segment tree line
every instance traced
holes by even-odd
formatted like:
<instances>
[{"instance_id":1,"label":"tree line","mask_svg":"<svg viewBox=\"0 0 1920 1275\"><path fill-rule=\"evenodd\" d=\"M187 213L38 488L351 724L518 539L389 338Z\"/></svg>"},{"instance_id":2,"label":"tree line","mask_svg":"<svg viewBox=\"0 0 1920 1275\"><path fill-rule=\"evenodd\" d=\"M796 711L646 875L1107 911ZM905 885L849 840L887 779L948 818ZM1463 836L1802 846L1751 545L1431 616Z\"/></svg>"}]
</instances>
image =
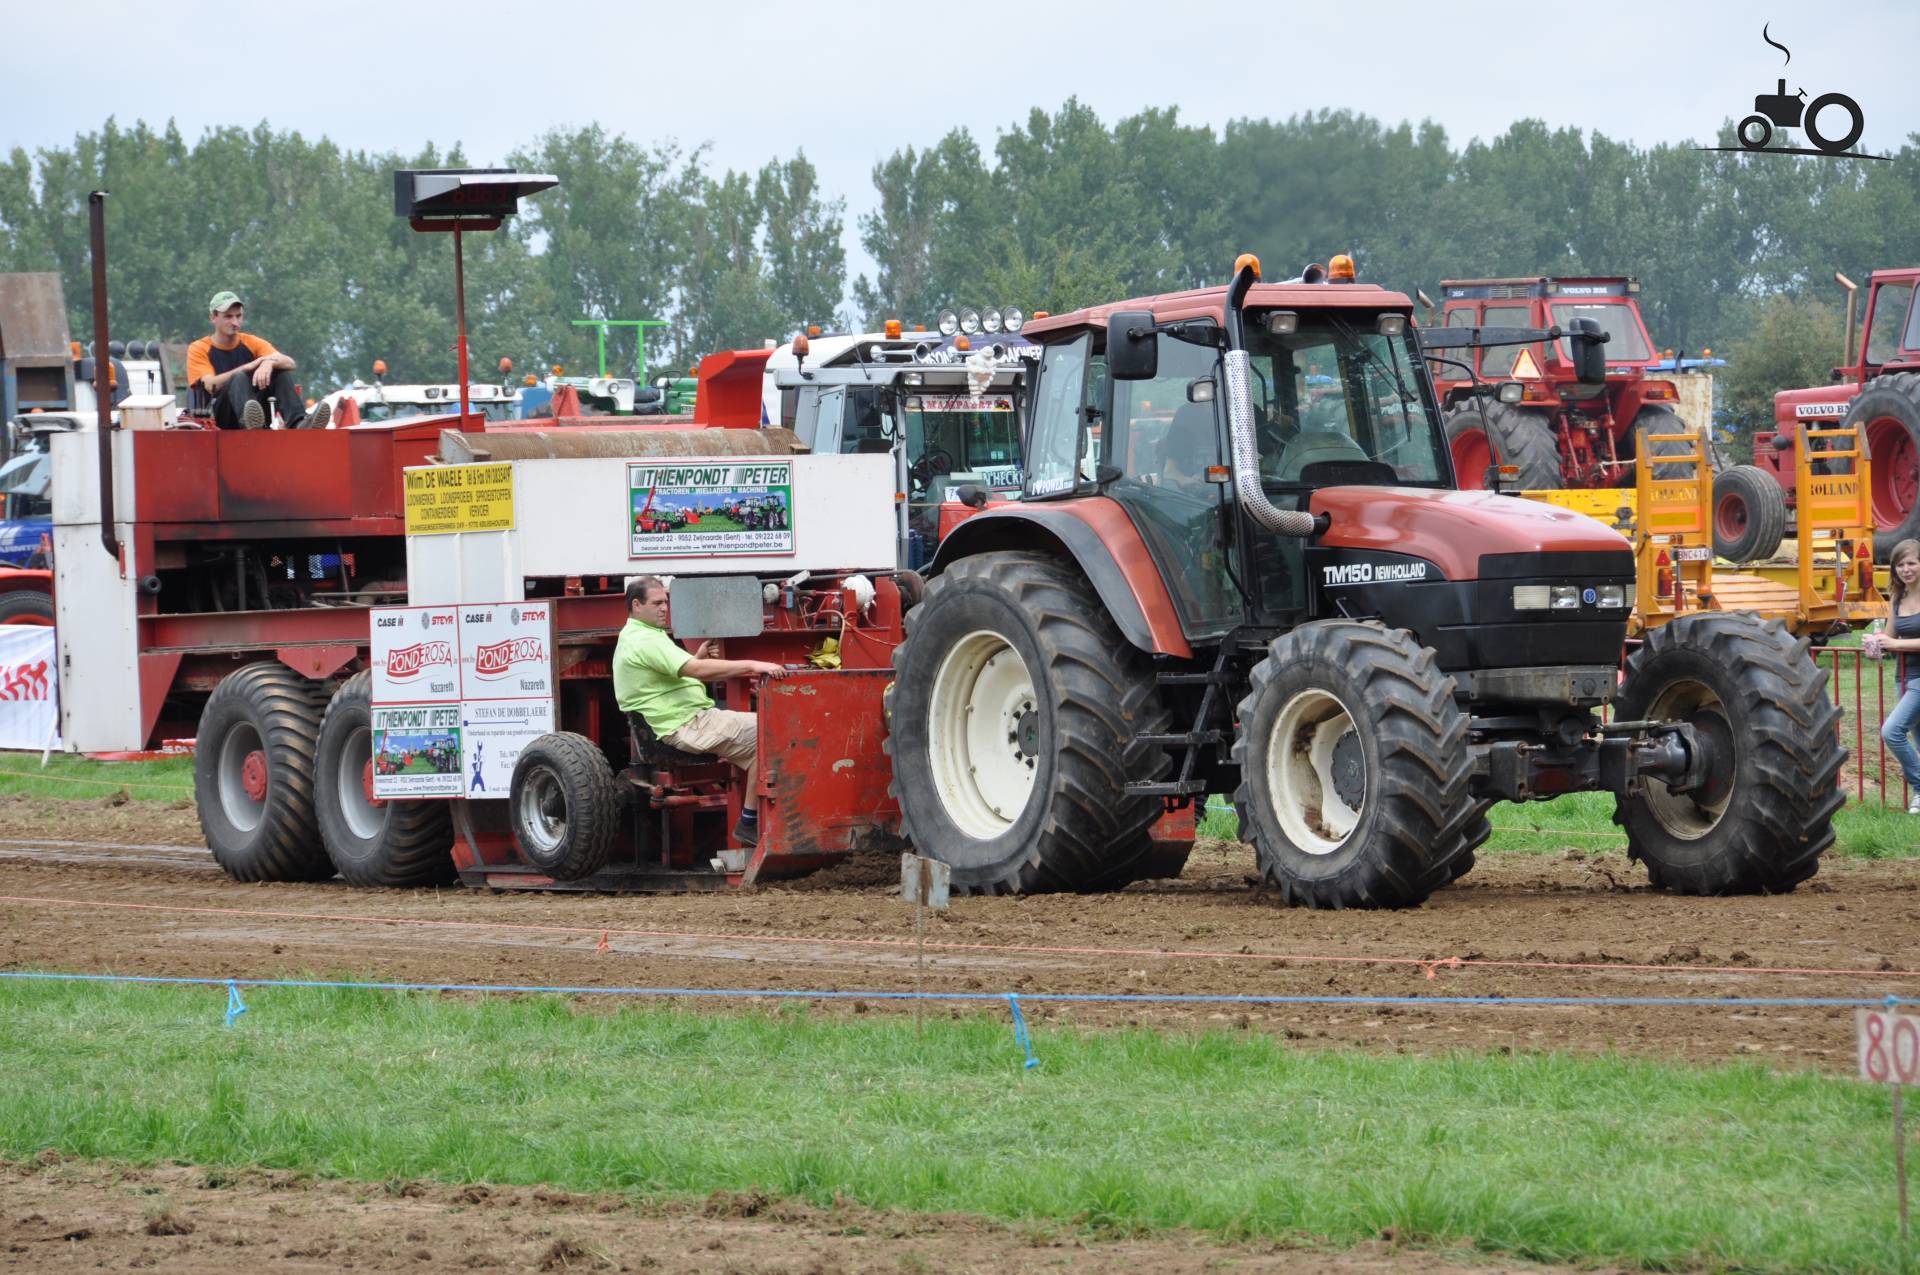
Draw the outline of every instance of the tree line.
<instances>
[{"instance_id":1,"label":"tree line","mask_svg":"<svg viewBox=\"0 0 1920 1275\"><path fill-rule=\"evenodd\" d=\"M756 172L715 171L703 149L633 139L597 126L547 132L498 162L560 177L501 231L467 239L468 316L476 367L484 376L503 355L522 372L555 363L586 371L595 339L572 319L659 318L670 326L648 339L652 370L687 366L703 352L787 337L806 324L873 327L889 316L920 323L958 302L1051 310L1222 281L1238 251L1259 252L1272 279L1349 251L1366 281L1433 294L1444 276L1633 273L1656 346L1750 355L1738 378L1755 384L1736 410L1755 415L1765 379L1833 365L1841 347L1836 269L1862 281L1872 268L1907 264L1920 233L1920 171L1912 135L1888 163L1707 152L1690 142L1643 147L1521 119L1496 138L1457 146L1433 122L1389 124L1346 110L1231 122L1220 132L1156 108L1109 123L1074 99L1002 128L989 146L962 127L874 165L875 208L853 227L878 269L848 279L845 195L823 190L805 153L772 158ZM128 338L184 339L205 333L205 298L227 286L249 299L251 324L298 358L309 382L339 383L384 359L398 380L450 378L453 295L448 237L413 233L391 210L392 169L470 164L460 148L374 154L262 125L211 129L191 143L175 127L109 122L65 147L13 151L0 168L0 270L59 270L78 336L89 330L86 194L107 187L113 331Z\"/></svg>"}]
</instances>

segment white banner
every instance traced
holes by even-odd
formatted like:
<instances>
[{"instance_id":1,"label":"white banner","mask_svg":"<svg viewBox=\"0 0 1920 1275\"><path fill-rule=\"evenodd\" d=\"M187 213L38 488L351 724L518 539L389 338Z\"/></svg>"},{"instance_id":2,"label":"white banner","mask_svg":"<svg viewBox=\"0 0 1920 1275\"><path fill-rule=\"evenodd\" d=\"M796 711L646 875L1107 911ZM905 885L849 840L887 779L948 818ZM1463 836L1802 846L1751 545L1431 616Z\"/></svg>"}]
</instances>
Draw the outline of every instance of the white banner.
<instances>
[{"instance_id":1,"label":"white banner","mask_svg":"<svg viewBox=\"0 0 1920 1275\"><path fill-rule=\"evenodd\" d=\"M371 651L373 671L372 703L452 702L460 699L460 676L456 608L449 606L380 608L375 611L371 631Z\"/></svg>"},{"instance_id":2,"label":"white banner","mask_svg":"<svg viewBox=\"0 0 1920 1275\"><path fill-rule=\"evenodd\" d=\"M56 749L59 741L53 734L57 719L55 630L48 625L0 624L0 748L41 750L52 737Z\"/></svg>"}]
</instances>

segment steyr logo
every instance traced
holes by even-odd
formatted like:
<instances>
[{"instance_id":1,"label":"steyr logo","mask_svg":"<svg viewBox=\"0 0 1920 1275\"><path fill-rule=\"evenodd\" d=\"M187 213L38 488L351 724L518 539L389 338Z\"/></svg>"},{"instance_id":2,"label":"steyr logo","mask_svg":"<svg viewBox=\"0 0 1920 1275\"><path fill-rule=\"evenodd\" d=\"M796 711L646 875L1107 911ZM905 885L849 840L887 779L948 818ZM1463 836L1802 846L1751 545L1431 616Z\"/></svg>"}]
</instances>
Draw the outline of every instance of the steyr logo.
<instances>
[{"instance_id":1,"label":"steyr logo","mask_svg":"<svg viewBox=\"0 0 1920 1275\"><path fill-rule=\"evenodd\" d=\"M1755 95L1752 113L1741 119L1735 130L1738 146L1700 147L1707 151L1744 151L1846 159L1891 159L1852 151L1864 131L1864 115L1857 101L1843 92L1826 92L1808 101L1804 86L1789 95L1786 76L1777 77L1775 92ZM1768 146L1776 129L1801 129L1814 147ZM1768 23L1762 30L1763 41L1784 54L1783 67L1791 62L1791 50L1771 37Z\"/></svg>"}]
</instances>

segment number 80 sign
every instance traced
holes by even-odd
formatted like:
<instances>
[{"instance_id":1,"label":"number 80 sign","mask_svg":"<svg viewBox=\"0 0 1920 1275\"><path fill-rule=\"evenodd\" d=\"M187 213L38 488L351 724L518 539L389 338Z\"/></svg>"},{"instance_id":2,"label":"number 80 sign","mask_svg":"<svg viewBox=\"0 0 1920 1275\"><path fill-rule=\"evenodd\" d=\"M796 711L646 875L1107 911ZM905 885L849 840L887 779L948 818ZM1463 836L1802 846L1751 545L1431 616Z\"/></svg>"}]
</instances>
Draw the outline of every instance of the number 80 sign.
<instances>
[{"instance_id":1,"label":"number 80 sign","mask_svg":"<svg viewBox=\"0 0 1920 1275\"><path fill-rule=\"evenodd\" d=\"M1870 1082L1909 1085L1920 1085L1920 1017L1890 1012L1860 1009L1856 1011L1858 1068L1860 1077Z\"/></svg>"}]
</instances>

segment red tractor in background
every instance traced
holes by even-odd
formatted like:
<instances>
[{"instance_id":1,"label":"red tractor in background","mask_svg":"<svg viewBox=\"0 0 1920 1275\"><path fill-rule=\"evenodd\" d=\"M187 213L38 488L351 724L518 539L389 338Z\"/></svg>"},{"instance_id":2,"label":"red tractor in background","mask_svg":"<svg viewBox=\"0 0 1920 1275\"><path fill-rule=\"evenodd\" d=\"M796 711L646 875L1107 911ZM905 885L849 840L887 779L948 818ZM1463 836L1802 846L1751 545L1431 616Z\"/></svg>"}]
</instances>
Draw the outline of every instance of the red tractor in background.
<instances>
[{"instance_id":1,"label":"red tractor in background","mask_svg":"<svg viewBox=\"0 0 1920 1275\"><path fill-rule=\"evenodd\" d=\"M1576 370L1568 337L1529 344L1491 346L1477 352L1479 381L1518 381L1523 388L1518 403L1472 394L1474 380L1457 361L1435 362L1432 374L1446 414L1447 436L1461 488L1488 489L1495 466L1515 466L1518 490L1631 486L1642 436L1680 434L1686 428L1675 410L1680 394L1671 382L1646 376L1647 369L1661 358L1648 336L1635 299L1641 285L1629 277L1444 280L1440 326L1567 328L1575 317L1595 320L1608 335L1604 381L1583 383Z\"/></svg>"},{"instance_id":2,"label":"red tractor in background","mask_svg":"<svg viewBox=\"0 0 1920 1275\"><path fill-rule=\"evenodd\" d=\"M1844 365L1834 369L1834 384L1779 392L1775 398L1776 434L1755 440L1755 464L1792 502L1795 470L1794 448L1799 444L1800 430L1838 423L1863 430L1871 463L1871 496L1875 559L1884 562L1898 541L1920 537L1920 306L1915 305L1916 285L1920 285L1920 267L1872 272L1870 278L1862 348L1856 358L1853 349L1853 282L1837 274L1836 279L1850 292ZM1716 522L1721 518L1722 502L1716 494Z\"/></svg>"}]
</instances>

